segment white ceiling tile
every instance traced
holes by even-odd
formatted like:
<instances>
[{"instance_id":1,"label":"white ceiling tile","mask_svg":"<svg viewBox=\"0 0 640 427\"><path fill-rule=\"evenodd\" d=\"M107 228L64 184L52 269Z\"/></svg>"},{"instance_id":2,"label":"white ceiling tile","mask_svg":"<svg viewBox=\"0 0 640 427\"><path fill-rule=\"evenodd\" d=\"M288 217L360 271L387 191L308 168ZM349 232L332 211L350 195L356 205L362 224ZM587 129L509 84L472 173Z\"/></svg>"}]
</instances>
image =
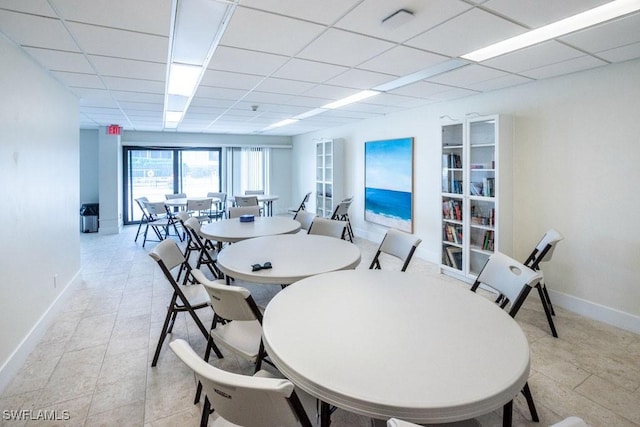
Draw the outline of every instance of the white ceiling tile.
<instances>
[{"instance_id":1,"label":"white ceiling tile","mask_svg":"<svg viewBox=\"0 0 640 427\"><path fill-rule=\"evenodd\" d=\"M118 30L91 25L74 23L67 23L81 48L87 53L91 54L142 60L156 62L166 62L168 53L168 38L166 37L122 30Z\"/></svg>"},{"instance_id":2,"label":"white ceiling tile","mask_svg":"<svg viewBox=\"0 0 640 427\"><path fill-rule=\"evenodd\" d=\"M256 89L257 91L280 93L284 94L297 95L305 92L315 86L315 83L304 82L295 80L272 78L268 78L261 83Z\"/></svg>"},{"instance_id":3,"label":"white ceiling tile","mask_svg":"<svg viewBox=\"0 0 640 427\"><path fill-rule=\"evenodd\" d=\"M451 88L450 86L427 82L425 81L421 81L401 87L390 92L391 93L401 95L412 96L430 99L432 97L436 94L449 90Z\"/></svg>"},{"instance_id":4,"label":"white ceiling tile","mask_svg":"<svg viewBox=\"0 0 640 427\"><path fill-rule=\"evenodd\" d=\"M509 74L504 72L490 68L475 64L471 64L428 79L429 82L438 83L452 86L467 87L471 84L483 81L502 77Z\"/></svg>"},{"instance_id":5,"label":"white ceiling tile","mask_svg":"<svg viewBox=\"0 0 640 427\"><path fill-rule=\"evenodd\" d=\"M23 0L2 0L2 8L38 15L44 16L55 17L57 16L54 10L52 9L47 0L31 0L27 1Z\"/></svg>"},{"instance_id":6,"label":"white ceiling tile","mask_svg":"<svg viewBox=\"0 0 640 427\"><path fill-rule=\"evenodd\" d=\"M53 3L56 9L66 20L135 31L145 33L168 36L171 17L171 0L91 0L91 7L84 7L87 0L48 0ZM144 19L139 18L144 15Z\"/></svg>"},{"instance_id":7,"label":"white ceiling tile","mask_svg":"<svg viewBox=\"0 0 640 427\"><path fill-rule=\"evenodd\" d=\"M105 90L106 88L98 76L94 74L87 74L55 71L51 73L60 81L67 86L71 87L92 88Z\"/></svg>"},{"instance_id":8,"label":"white ceiling tile","mask_svg":"<svg viewBox=\"0 0 640 427\"><path fill-rule=\"evenodd\" d=\"M482 64L494 68L516 73L553 64L559 62L564 61L584 55L582 52L564 45L555 41L549 41L492 59L483 62Z\"/></svg>"},{"instance_id":9,"label":"white ceiling tile","mask_svg":"<svg viewBox=\"0 0 640 427\"><path fill-rule=\"evenodd\" d=\"M299 80L310 82L322 83L348 70L348 68L346 67L299 59L292 59L286 64L273 74L273 77L277 77L286 79Z\"/></svg>"},{"instance_id":10,"label":"white ceiling tile","mask_svg":"<svg viewBox=\"0 0 640 427\"><path fill-rule=\"evenodd\" d=\"M254 103L286 103L287 100L291 98L291 95L285 94L280 94L265 92L256 91L252 91L247 94L242 100Z\"/></svg>"},{"instance_id":11,"label":"white ceiling tile","mask_svg":"<svg viewBox=\"0 0 640 427\"><path fill-rule=\"evenodd\" d=\"M53 71L73 71L79 73L94 73L94 70L89 62L82 53L37 48L25 47L24 50L30 54L37 61L47 69Z\"/></svg>"},{"instance_id":12,"label":"white ceiling tile","mask_svg":"<svg viewBox=\"0 0 640 427\"><path fill-rule=\"evenodd\" d=\"M78 52L79 49L72 39L59 19L37 16L3 10L0 9L0 31L19 45Z\"/></svg>"},{"instance_id":13,"label":"white ceiling tile","mask_svg":"<svg viewBox=\"0 0 640 427\"><path fill-rule=\"evenodd\" d=\"M333 85L361 89L369 89L396 78L396 76L357 69L351 69L337 76L326 81L326 83Z\"/></svg>"},{"instance_id":14,"label":"white ceiling tile","mask_svg":"<svg viewBox=\"0 0 640 427\"><path fill-rule=\"evenodd\" d=\"M580 57L556 63L546 66L524 71L521 74L528 77L536 79L541 79L553 77L574 72L593 68L607 64L607 63L594 57L587 55L585 55Z\"/></svg>"},{"instance_id":15,"label":"white ceiling tile","mask_svg":"<svg viewBox=\"0 0 640 427\"><path fill-rule=\"evenodd\" d=\"M478 9L473 9L406 42L405 44L449 56L456 57L473 51L477 49L524 32L525 28L512 23L504 19Z\"/></svg>"},{"instance_id":16,"label":"white ceiling tile","mask_svg":"<svg viewBox=\"0 0 640 427\"><path fill-rule=\"evenodd\" d=\"M163 111L162 105L153 103L133 102L125 102L123 101L119 103L120 107L129 111L142 111L159 112Z\"/></svg>"},{"instance_id":17,"label":"white ceiling tile","mask_svg":"<svg viewBox=\"0 0 640 427\"><path fill-rule=\"evenodd\" d=\"M632 15L622 18L590 28L581 31L561 38L562 41L568 43L573 46L591 53L602 51L640 42L640 12Z\"/></svg>"},{"instance_id":18,"label":"white ceiling tile","mask_svg":"<svg viewBox=\"0 0 640 427\"><path fill-rule=\"evenodd\" d=\"M234 100L242 97L248 94L246 90L237 89L233 89L218 87L201 86L196 90L195 97L206 98L221 99Z\"/></svg>"},{"instance_id":19,"label":"white ceiling tile","mask_svg":"<svg viewBox=\"0 0 640 427\"><path fill-rule=\"evenodd\" d=\"M222 46L218 46L208 66L208 69L235 72L265 76L269 75L286 63L289 59L287 56L277 55Z\"/></svg>"},{"instance_id":20,"label":"white ceiling tile","mask_svg":"<svg viewBox=\"0 0 640 427\"><path fill-rule=\"evenodd\" d=\"M515 21L525 25L531 28L537 28L598 6L612 0L506 0L489 0L482 6L509 17Z\"/></svg>"},{"instance_id":21,"label":"white ceiling tile","mask_svg":"<svg viewBox=\"0 0 640 427\"><path fill-rule=\"evenodd\" d=\"M248 90L252 89L260 83L265 77L254 75L213 70L207 69L200 83L202 85L208 86L223 87L235 89L241 89Z\"/></svg>"},{"instance_id":22,"label":"white ceiling tile","mask_svg":"<svg viewBox=\"0 0 640 427\"><path fill-rule=\"evenodd\" d=\"M396 106L406 108L414 108L429 103L429 101L425 99L412 96L405 96L396 91L391 92L383 93L374 97L368 99L362 102L366 103L382 105Z\"/></svg>"},{"instance_id":23,"label":"white ceiling tile","mask_svg":"<svg viewBox=\"0 0 640 427\"><path fill-rule=\"evenodd\" d=\"M471 6L459 0L365 0L356 8L337 23L336 27L363 34L396 42L402 42L459 14L470 8ZM381 25L382 20L400 9L410 10L414 15L412 19L399 27L393 28Z\"/></svg>"},{"instance_id":24,"label":"white ceiling tile","mask_svg":"<svg viewBox=\"0 0 640 427\"><path fill-rule=\"evenodd\" d=\"M245 8L237 8L221 40L222 45L278 54L287 55L294 55L322 32L325 27L321 25L264 12Z\"/></svg>"},{"instance_id":25,"label":"white ceiling tile","mask_svg":"<svg viewBox=\"0 0 640 427\"><path fill-rule=\"evenodd\" d=\"M346 66L350 67L355 66L393 47L392 43L357 34L335 29L329 29L300 52L299 57L312 60Z\"/></svg>"},{"instance_id":26,"label":"white ceiling tile","mask_svg":"<svg viewBox=\"0 0 640 427\"><path fill-rule=\"evenodd\" d=\"M448 60L449 58L417 49L404 46L397 46L379 55L374 58L359 65L358 68L399 76L410 74Z\"/></svg>"},{"instance_id":27,"label":"white ceiling tile","mask_svg":"<svg viewBox=\"0 0 640 427\"><path fill-rule=\"evenodd\" d=\"M465 86L469 89L484 92L501 89L518 85L526 83L531 82L531 79L524 77L512 74L505 74L504 76L492 79L470 84Z\"/></svg>"},{"instance_id":28,"label":"white ceiling tile","mask_svg":"<svg viewBox=\"0 0 640 427\"><path fill-rule=\"evenodd\" d=\"M272 12L301 19L324 24L332 24L362 0L325 0L319 1L313 0L297 1L285 0L241 0L239 5Z\"/></svg>"},{"instance_id":29,"label":"white ceiling tile","mask_svg":"<svg viewBox=\"0 0 640 427\"><path fill-rule=\"evenodd\" d=\"M324 105L333 101L332 99L311 97L303 96L295 96L287 100L287 105L293 106L306 107L309 109L320 107Z\"/></svg>"},{"instance_id":30,"label":"white ceiling tile","mask_svg":"<svg viewBox=\"0 0 640 427\"><path fill-rule=\"evenodd\" d=\"M164 95L160 94L146 93L135 92L121 91L111 91L116 100L121 101L146 102L164 103Z\"/></svg>"},{"instance_id":31,"label":"white ceiling tile","mask_svg":"<svg viewBox=\"0 0 640 427\"><path fill-rule=\"evenodd\" d=\"M164 81L157 81L134 79L118 77L103 77L105 83L111 90L150 93L155 93L164 95L165 87Z\"/></svg>"},{"instance_id":32,"label":"white ceiling tile","mask_svg":"<svg viewBox=\"0 0 640 427\"><path fill-rule=\"evenodd\" d=\"M629 60L634 59L640 57L640 43L634 43L632 44L613 49L597 52L598 56L608 61L613 62L620 62Z\"/></svg>"},{"instance_id":33,"label":"white ceiling tile","mask_svg":"<svg viewBox=\"0 0 640 427\"><path fill-rule=\"evenodd\" d=\"M95 67L99 74L103 76L120 77L125 77L137 79L164 81L166 77L166 64L163 62L153 62L102 56L88 55L89 60Z\"/></svg>"},{"instance_id":34,"label":"white ceiling tile","mask_svg":"<svg viewBox=\"0 0 640 427\"><path fill-rule=\"evenodd\" d=\"M192 100L191 105L190 103L190 108L196 107L211 108L227 108L233 105L236 102L232 99L219 99L200 97L196 95Z\"/></svg>"},{"instance_id":35,"label":"white ceiling tile","mask_svg":"<svg viewBox=\"0 0 640 427\"><path fill-rule=\"evenodd\" d=\"M105 90L90 88L72 88L72 92L76 94L80 99L80 105L96 105L95 102L104 100L109 101L114 101L112 95L109 91ZM92 100L88 103L82 103L86 100Z\"/></svg>"},{"instance_id":36,"label":"white ceiling tile","mask_svg":"<svg viewBox=\"0 0 640 427\"><path fill-rule=\"evenodd\" d=\"M113 98L109 97L101 97L103 98L95 97L87 97L79 99L79 103L82 108L83 106L83 112L85 108L89 109L94 108L119 108L118 104ZM107 93L106 91L102 91L103 93Z\"/></svg>"},{"instance_id":37,"label":"white ceiling tile","mask_svg":"<svg viewBox=\"0 0 640 427\"><path fill-rule=\"evenodd\" d=\"M312 96L310 97L326 98L334 100L341 99L355 94L359 92L359 90L337 86L325 85L318 85L303 94L306 96Z\"/></svg>"},{"instance_id":38,"label":"white ceiling tile","mask_svg":"<svg viewBox=\"0 0 640 427\"><path fill-rule=\"evenodd\" d=\"M476 91L462 88L451 88L445 91L434 94L431 98L440 101L450 100L457 99L478 94L480 92Z\"/></svg>"}]
</instances>

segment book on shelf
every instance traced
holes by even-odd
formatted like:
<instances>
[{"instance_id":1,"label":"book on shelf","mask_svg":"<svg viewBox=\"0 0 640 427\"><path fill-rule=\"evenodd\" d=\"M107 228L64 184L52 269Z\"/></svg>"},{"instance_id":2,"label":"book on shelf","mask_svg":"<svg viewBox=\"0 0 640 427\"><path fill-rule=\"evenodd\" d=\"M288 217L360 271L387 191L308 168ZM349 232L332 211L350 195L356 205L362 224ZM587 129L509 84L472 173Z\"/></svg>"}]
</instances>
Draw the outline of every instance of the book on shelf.
<instances>
[{"instance_id":1,"label":"book on shelf","mask_svg":"<svg viewBox=\"0 0 640 427\"><path fill-rule=\"evenodd\" d=\"M460 202L456 200L444 200L443 203L443 218L448 219L462 221L462 212Z\"/></svg>"},{"instance_id":2,"label":"book on shelf","mask_svg":"<svg viewBox=\"0 0 640 427\"><path fill-rule=\"evenodd\" d=\"M462 250L463 249L451 246L446 246L443 251L446 252L446 261L447 259L446 265L456 269L461 270L462 268Z\"/></svg>"},{"instance_id":3,"label":"book on shelf","mask_svg":"<svg viewBox=\"0 0 640 427\"><path fill-rule=\"evenodd\" d=\"M494 231L492 230L486 230L484 234L484 240L482 249L485 250L490 251L494 251Z\"/></svg>"},{"instance_id":4,"label":"book on shelf","mask_svg":"<svg viewBox=\"0 0 640 427\"><path fill-rule=\"evenodd\" d=\"M483 184L478 182L470 182L470 194L479 196L483 195Z\"/></svg>"},{"instance_id":5,"label":"book on shelf","mask_svg":"<svg viewBox=\"0 0 640 427\"><path fill-rule=\"evenodd\" d=\"M482 188L482 195L486 197L494 197L495 193L495 178L489 178L487 177L483 179Z\"/></svg>"}]
</instances>

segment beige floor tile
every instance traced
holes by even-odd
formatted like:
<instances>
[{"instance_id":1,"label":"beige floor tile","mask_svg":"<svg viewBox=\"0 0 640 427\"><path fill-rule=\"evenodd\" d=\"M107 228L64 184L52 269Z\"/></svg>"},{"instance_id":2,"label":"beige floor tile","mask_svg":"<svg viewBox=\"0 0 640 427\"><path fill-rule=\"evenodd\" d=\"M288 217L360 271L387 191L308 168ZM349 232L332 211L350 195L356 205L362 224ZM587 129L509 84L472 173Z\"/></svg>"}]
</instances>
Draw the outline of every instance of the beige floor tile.
<instances>
[{"instance_id":1,"label":"beige floor tile","mask_svg":"<svg viewBox=\"0 0 640 427\"><path fill-rule=\"evenodd\" d=\"M38 420L33 420L26 423L26 427L34 427L46 425L48 427L62 427L83 426L86 418L89 405L91 401L91 394L74 399L58 403L47 407L39 408L36 410L43 416L54 417L46 421Z\"/></svg>"},{"instance_id":2,"label":"beige floor tile","mask_svg":"<svg viewBox=\"0 0 640 427\"><path fill-rule=\"evenodd\" d=\"M15 378L0 397L0 409L46 409L71 412L71 419L64 425L199 426L201 405L193 405L195 376L173 353L167 345L176 338L186 339L198 353L203 353L207 342L193 321L184 313L179 314L172 334L165 339L156 368L150 366L172 291L163 274L147 253L156 243L149 243L145 249L133 241L136 227L125 227L123 234L111 236L84 233L81 237L82 279L60 315ZM538 295L533 291L516 317L530 342L532 371L529 381L541 422L533 423L525 400L520 393L514 400L514 426L547 426L571 415L580 416L592 426L640 426L640 415L636 408L640 398L640 336L582 317L556 306L555 322L560 338L552 338ZM469 284L439 274L438 266L414 257L407 272L437 278L446 285L468 288ZM250 375L254 366L223 349L223 359L211 355L210 363L224 370ZM280 291L279 287L236 281L236 285L248 287L258 304L264 305ZM339 409L332 418L334 427L369 425L369 419ZM359 269L367 269L380 243L355 238L363 254ZM472 425L491 427L501 425L502 413L500 409L476 418ZM382 262L384 269L400 269L400 261L383 255ZM309 397L306 410L315 422L315 399ZM206 327L211 323L212 311L199 313ZM24 426L28 422L0 420L0 425ZM480 290L479 295L490 298L491 294Z\"/></svg>"}]
</instances>

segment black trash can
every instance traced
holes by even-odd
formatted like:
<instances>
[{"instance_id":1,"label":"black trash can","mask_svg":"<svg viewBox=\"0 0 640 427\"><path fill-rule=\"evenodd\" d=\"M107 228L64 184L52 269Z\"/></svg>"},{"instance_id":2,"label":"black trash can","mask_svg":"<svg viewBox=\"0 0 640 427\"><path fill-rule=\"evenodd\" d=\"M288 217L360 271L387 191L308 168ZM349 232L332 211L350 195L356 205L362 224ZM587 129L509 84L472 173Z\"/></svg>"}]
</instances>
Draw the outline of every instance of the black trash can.
<instances>
[{"instance_id":1,"label":"black trash can","mask_svg":"<svg viewBox=\"0 0 640 427\"><path fill-rule=\"evenodd\" d=\"M98 232L99 203L87 203L81 205L80 211L81 221L81 231L85 233Z\"/></svg>"}]
</instances>

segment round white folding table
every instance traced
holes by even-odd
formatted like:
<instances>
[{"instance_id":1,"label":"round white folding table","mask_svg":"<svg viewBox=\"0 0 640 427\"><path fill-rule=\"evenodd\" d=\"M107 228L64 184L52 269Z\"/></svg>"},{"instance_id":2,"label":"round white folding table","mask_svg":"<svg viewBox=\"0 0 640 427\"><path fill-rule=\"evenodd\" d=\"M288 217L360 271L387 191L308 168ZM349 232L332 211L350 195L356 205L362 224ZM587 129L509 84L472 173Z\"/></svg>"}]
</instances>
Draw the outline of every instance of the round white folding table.
<instances>
[{"instance_id":1,"label":"round white folding table","mask_svg":"<svg viewBox=\"0 0 640 427\"><path fill-rule=\"evenodd\" d=\"M273 201L278 200L280 196L269 194L259 194L255 195L246 195L249 196L256 196L258 203L263 203L265 207L265 216L272 216L273 212ZM233 203L235 205L235 196L228 199Z\"/></svg>"},{"instance_id":2,"label":"round white folding table","mask_svg":"<svg viewBox=\"0 0 640 427\"><path fill-rule=\"evenodd\" d=\"M282 234L260 237L241 241L225 247L218 255L217 262L219 269L229 277L257 283L287 285L307 277L326 272L355 268L360 262L361 256L359 248L350 242L332 237L318 235L296 234ZM257 264L263 265L270 261L272 268L252 271L252 265Z\"/></svg>"},{"instance_id":3,"label":"round white folding table","mask_svg":"<svg viewBox=\"0 0 640 427\"><path fill-rule=\"evenodd\" d=\"M311 277L293 284L277 294L268 304L263 320L263 341L270 358L279 370L297 386L322 401L322 425L329 425L329 404L378 420L385 420L393 417L417 423L444 423L470 419L505 406L505 419L510 420L512 400L526 384L530 367L528 342L519 325L494 303L464 288L439 279L404 272L371 270L336 271Z\"/></svg>"},{"instance_id":4,"label":"round white folding table","mask_svg":"<svg viewBox=\"0 0 640 427\"><path fill-rule=\"evenodd\" d=\"M300 230L301 226L299 222L287 217L276 216L274 217L255 217L254 221L250 222L241 222L239 218L226 219L209 223L206 223L201 226L201 234L206 238L213 241L222 242L237 242L252 238L273 235L294 233Z\"/></svg>"}]
</instances>

